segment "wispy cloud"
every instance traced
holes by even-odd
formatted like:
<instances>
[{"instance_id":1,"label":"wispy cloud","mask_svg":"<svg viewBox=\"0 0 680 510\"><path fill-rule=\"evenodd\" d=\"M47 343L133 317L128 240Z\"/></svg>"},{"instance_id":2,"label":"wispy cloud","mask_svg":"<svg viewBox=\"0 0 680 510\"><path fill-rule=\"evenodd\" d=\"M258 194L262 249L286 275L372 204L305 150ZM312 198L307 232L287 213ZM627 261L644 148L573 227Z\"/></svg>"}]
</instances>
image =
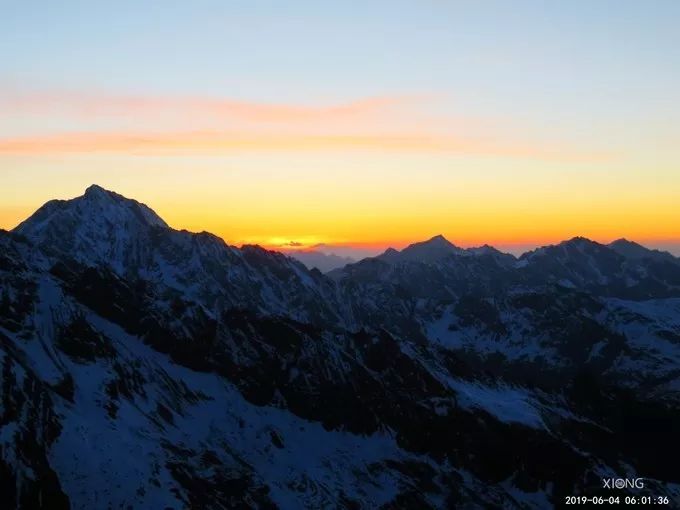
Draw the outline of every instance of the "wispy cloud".
<instances>
[{"instance_id":1,"label":"wispy cloud","mask_svg":"<svg viewBox=\"0 0 680 510\"><path fill-rule=\"evenodd\" d=\"M417 98L404 96L369 97L334 105L309 105L257 102L212 97L120 95L97 93L58 91L54 92L27 92L12 90L0 90L0 110L6 113L74 116L83 118L110 117L154 118L172 116L209 121L213 120L287 124L324 121L328 122L346 119L359 119L384 115L390 111L413 102Z\"/></svg>"},{"instance_id":2,"label":"wispy cloud","mask_svg":"<svg viewBox=\"0 0 680 510\"><path fill-rule=\"evenodd\" d=\"M511 157L567 161L589 161L606 159L610 155L599 153L587 153L571 151L557 147L535 146L530 144L504 143L490 140L438 135L415 134L393 135L360 135L277 134L203 131L165 133L136 133L118 132L92 133L88 132L0 139L0 154L11 155L49 155L75 153L121 153L141 155L192 154L214 154L250 151L313 151L336 150L364 150L390 152L431 152Z\"/></svg>"},{"instance_id":3,"label":"wispy cloud","mask_svg":"<svg viewBox=\"0 0 680 510\"><path fill-rule=\"evenodd\" d=\"M36 127L28 135L12 134L12 129L3 129L6 135L0 138L0 155L53 155L83 153L117 153L141 155L214 154L250 151L289 151L364 150L388 152L420 152L462 154L567 161L589 161L605 159L611 156L543 142L527 142L479 128L467 119L452 119L426 113L427 108L419 108L434 98L423 96L390 96L366 98L330 106L260 103L216 98L156 97L64 92L19 92L0 89L0 112L12 116L30 115ZM40 120L45 118L53 129L56 119L69 119L50 134L40 131ZM124 123L97 122L102 119L123 119Z\"/></svg>"}]
</instances>

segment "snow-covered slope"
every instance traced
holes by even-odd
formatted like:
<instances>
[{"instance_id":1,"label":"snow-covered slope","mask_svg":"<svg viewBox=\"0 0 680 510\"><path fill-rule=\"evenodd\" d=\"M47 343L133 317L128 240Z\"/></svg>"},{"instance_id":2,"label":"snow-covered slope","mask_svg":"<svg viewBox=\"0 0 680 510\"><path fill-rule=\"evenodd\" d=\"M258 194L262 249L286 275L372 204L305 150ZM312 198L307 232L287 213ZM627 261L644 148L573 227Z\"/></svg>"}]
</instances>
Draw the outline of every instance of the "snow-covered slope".
<instances>
[{"instance_id":1,"label":"snow-covered slope","mask_svg":"<svg viewBox=\"0 0 680 510\"><path fill-rule=\"evenodd\" d=\"M73 260L89 267L106 267L127 280L140 279L168 294L199 302L211 310L215 306L237 306L263 312L285 314L301 320L341 320L336 313L342 308L335 304L327 286L318 274L310 272L300 263L279 253L268 251L256 246L245 247L241 250L227 245L222 239L205 232L196 234L172 229L150 209L144 205L93 185L80 197L67 201L49 202L16 228L15 232L22 235L54 257Z\"/></svg>"},{"instance_id":2,"label":"snow-covered slope","mask_svg":"<svg viewBox=\"0 0 680 510\"><path fill-rule=\"evenodd\" d=\"M40 246L73 256L90 264L107 264L123 274L131 265L143 263L148 254L145 249L151 242L155 229L168 229L168 225L150 209L144 205L94 185L87 189L82 197L69 201L55 200L47 203L28 219L16 227L15 231L27 237Z\"/></svg>"},{"instance_id":3,"label":"snow-covered slope","mask_svg":"<svg viewBox=\"0 0 680 510\"><path fill-rule=\"evenodd\" d=\"M12 233L0 231L0 486L7 508L539 508L562 504L564 495L601 493L601 477L627 474L646 477L647 491L679 498L677 426L680 415L680 316L676 260L623 256L611 248L578 239L516 258L487 247L462 251L441 237L345 267L327 277L283 255L256 247L233 248L214 236L172 230L146 206L93 186L81 198L47 204Z\"/></svg>"}]
</instances>

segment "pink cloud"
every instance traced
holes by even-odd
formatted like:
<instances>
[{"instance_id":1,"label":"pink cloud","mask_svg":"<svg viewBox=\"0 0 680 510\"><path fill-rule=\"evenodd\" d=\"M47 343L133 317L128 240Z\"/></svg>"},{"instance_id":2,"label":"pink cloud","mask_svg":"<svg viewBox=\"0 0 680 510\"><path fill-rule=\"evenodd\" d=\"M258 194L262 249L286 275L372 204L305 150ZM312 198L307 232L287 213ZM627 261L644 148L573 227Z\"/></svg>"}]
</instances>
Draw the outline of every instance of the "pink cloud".
<instances>
[{"instance_id":1,"label":"pink cloud","mask_svg":"<svg viewBox=\"0 0 680 510\"><path fill-rule=\"evenodd\" d=\"M182 96L174 97L131 95L96 94L83 92L22 92L6 90L0 94L0 108L6 113L22 114L23 113L51 115L58 114L87 118L104 116L137 118L145 116L154 117L172 115L195 118L233 120L261 123L296 123L314 121L329 121L347 119L357 119L382 115L414 101L415 97L371 97L329 106L318 106L244 101L224 98L215 98Z\"/></svg>"},{"instance_id":2,"label":"pink cloud","mask_svg":"<svg viewBox=\"0 0 680 510\"><path fill-rule=\"evenodd\" d=\"M35 92L0 90L0 112L17 116L34 115L32 132L43 133L24 136L8 135L0 139L0 155L43 155L77 153L176 154L229 153L239 151L271 151L366 150L388 152L415 152L467 154L564 161L590 161L608 159L610 155L577 150L571 147L514 140L500 135L488 135L492 130L487 126L480 132L480 123L470 119L444 118L425 114L422 108L427 96L388 96L359 99L342 104L321 106L260 103L221 98L163 97L64 92ZM41 128L42 120L69 119L65 124L47 122L54 134L46 134ZM97 121L110 118L123 119L123 124Z\"/></svg>"},{"instance_id":3,"label":"pink cloud","mask_svg":"<svg viewBox=\"0 0 680 510\"><path fill-rule=\"evenodd\" d=\"M451 136L419 134L389 135L360 135L277 134L211 131L193 131L189 132L138 133L118 132L89 132L9 138L0 138L0 154L11 155L40 155L80 153L177 154L185 153L194 154L228 153L242 151L291 151L340 150L374 150L386 152L425 152L452 153L568 161L591 161L609 158L606 154L573 152L556 147L534 146L529 144L503 143L480 139L460 138Z\"/></svg>"}]
</instances>

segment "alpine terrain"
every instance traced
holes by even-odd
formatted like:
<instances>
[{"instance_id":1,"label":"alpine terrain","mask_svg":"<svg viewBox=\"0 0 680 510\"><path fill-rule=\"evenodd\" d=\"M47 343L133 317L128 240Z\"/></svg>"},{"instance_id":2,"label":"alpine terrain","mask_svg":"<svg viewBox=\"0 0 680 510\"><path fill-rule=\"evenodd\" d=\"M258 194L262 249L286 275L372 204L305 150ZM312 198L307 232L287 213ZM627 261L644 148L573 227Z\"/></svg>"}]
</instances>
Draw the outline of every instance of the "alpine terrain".
<instances>
[{"instance_id":1,"label":"alpine terrain","mask_svg":"<svg viewBox=\"0 0 680 510\"><path fill-rule=\"evenodd\" d=\"M544 509L563 505L567 496L664 496L677 505L680 497L680 259L622 239L606 246L580 237L514 257L488 246L462 250L441 236L323 273L285 255L255 246L231 247L212 234L173 230L147 206L93 185L80 198L50 201L12 231L0 231L0 491L3 509L183 509L274 508L289 509L464 508ZM602 482L609 478L644 478L644 489L606 489Z\"/></svg>"}]
</instances>

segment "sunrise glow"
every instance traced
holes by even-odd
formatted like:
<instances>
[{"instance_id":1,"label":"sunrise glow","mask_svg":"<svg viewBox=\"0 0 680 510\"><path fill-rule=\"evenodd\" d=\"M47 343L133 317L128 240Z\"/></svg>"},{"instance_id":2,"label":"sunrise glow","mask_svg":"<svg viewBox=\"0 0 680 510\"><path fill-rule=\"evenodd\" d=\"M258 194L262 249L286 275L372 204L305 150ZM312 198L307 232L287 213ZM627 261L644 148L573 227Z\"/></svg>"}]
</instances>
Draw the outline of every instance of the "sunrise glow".
<instances>
[{"instance_id":1,"label":"sunrise glow","mask_svg":"<svg viewBox=\"0 0 680 510\"><path fill-rule=\"evenodd\" d=\"M181 8L160 13L140 10L132 27L119 11L105 13L92 6L77 14L110 21L99 33L84 25L77 28L92 45L75 49L56 18L76 15L70 10L34 14L35 41L28 45L19 32L6 30L0 53L0 228L11 229L48 199L75 197L93 182L149 204L175 228L213 232L234 244L258 244L280 250L309 250L320 244L375 252L441 234L463 247L488 243L515 251L580 235L604 242L623 237L677 251L680 241L680 128L678 103L673 96L680 90L679 53L660 50L680 46L676 28L656 21L652 28L632 5L612 11L594 9L588 23L558 9L539 13L527 5L511 9L500 2L489 16L473 4L430 3L426 8L404 7L398 16L375 17L369 31L340 12L322 12L309 6L294 9L314 30L298 33L296 18L258 17L258 25L282 45L263 53L250 8L196 10L185 20ZM136 43L136 52L106 43L121 26ZM180 26L191 38L174 40L155 23L157 17ZM10 10L0 26L20 22L27 12ZM613 59L621 40L626 42L626 58ZM56 68L50 57L72 54ZM324 37L347 29L352 37Z\"/></svg>"}]
</instances>

